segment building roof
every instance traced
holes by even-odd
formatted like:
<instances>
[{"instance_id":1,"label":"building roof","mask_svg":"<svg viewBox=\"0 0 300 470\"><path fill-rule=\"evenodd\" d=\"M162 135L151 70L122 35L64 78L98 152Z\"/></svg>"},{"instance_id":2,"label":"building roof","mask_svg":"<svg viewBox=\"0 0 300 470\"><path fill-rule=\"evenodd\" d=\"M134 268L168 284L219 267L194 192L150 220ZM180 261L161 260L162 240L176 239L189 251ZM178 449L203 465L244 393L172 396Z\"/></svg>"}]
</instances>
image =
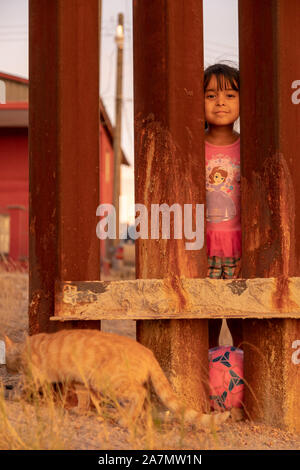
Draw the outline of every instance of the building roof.
<instances>
[{"instance_id":1,"label":"building roof","mask_svg":"<svg viewBox=\"0 0 300 470\"><path fill-rule=\"evenodd\" d=\"M114 130L112 125L101 97L100 98L99 104L100 108L100 123L104 129L106 129L110 142L113 148L113 144ZM128 166L130 166L130 165L122 149L121 150L122 160L122 164L124 164Z\"/></svg>"},{"instance_id":2,"label":"building roof","mask_svg":"<svg viewBox=\"0 0 300 470\"><path fill-rule=\"evenodd\" d=\"M28 85L28 79L26 79L26 78L13 75L2 72L0 72L0 79L7 80L24 84Z\"/></svg>"},{"instance_id":3,"label":"building roof","mask_svg":"<svg viewBox=\"0 0 300 470\"><path fill-rule=\"evenodd\" d=\"M28 102L9 102L4 104L0 104L0 127L28 127L29 119L29 115ZM106 131L109 139L113 148L113 140L114 130L105 107L101 98L100 99L99 103L100 113L100 122L102 126ZM29 80L24 78L19 77L1 72L0 73L0 80L3 79L21 83L29 86ZM121 148L122 160L122 164L129 166L130 165L122 149Z\"/></svg>"}]
</instances>

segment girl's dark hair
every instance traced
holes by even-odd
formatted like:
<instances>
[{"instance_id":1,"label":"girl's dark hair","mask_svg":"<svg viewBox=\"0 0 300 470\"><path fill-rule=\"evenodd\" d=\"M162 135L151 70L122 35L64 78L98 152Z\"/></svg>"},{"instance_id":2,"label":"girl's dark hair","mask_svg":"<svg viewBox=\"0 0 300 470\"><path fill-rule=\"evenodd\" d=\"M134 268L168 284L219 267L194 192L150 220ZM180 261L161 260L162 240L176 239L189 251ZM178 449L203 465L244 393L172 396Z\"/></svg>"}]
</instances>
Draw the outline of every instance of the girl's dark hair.
<instances>
[{"instance_id":1,"label":"girl's dark hair","mask_svg":"<svg viewBox=\"0 0 300 470\"><path fill-rule=\"evenodd\" d=\"M228 80L233 90L239 91L240 87L240 80L239 71L237 68L224 64L219 63L210 66L205 69L204 74L204 91L206 91L208 85L213 75L215 75L217 80L217 88L221 90ZM223 82L225 78L225 83Z\"/></svg>"},{"instance_id":2,"label":"girl's dark hair","mask_svg":"<svg viewBox=\"0 0 300 470\"><path fill-rule=\"evenodd\" d=\"M229 82L233 90L239 91L240 87L240 79L239 70L232 66L225 64L218 63L207 67L204 71L204 92L205 92L210 81L213 75L215 75L217 80L217 89L223 89L223 86L226 86L226 82ZM205 120L205 130L209 126Z\"/></svg>"}]
</instances>

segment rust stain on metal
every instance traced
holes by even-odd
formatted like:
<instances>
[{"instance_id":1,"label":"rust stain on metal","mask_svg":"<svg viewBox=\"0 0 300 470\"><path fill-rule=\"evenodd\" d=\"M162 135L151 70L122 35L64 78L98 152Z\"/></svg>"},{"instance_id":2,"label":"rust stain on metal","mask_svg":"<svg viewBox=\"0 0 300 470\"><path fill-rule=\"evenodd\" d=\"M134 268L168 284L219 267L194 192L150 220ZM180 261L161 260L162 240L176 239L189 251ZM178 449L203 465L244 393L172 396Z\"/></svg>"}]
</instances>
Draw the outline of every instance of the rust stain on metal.
<instances>
[{"instance_id":1,"label":"rust stain on metal","mask_svg":"<svg viewBox=\"0 0 300 470\"><path fill-rule=\"evenodd\" d=\"M264 258L269 256L274 258L274 243L276 246L276 240L272 235L271 224L272 214L272 210L269 206L265 186L262 178L256 171L252 171L251 178L241 177L242 197L242 208L246 207L248 211L241 212L243 229L243 253L247 254L247 263L242 263L243 277L247 278L252 277L263 277L263 270L266 263L262 262ZM255 199L252 197L255 193ZM259 274L257 271L259 268Z\"/></svg>"},{"instance_id":2,"label":"rust stain on metal","mask_svg":"<svg viewBox=\"0 0 300 470\"><path fill-rule=\"evenodd\" d=\"M295 268L294 264L295 258L294 254L295 252L295 193L293 181L287 162L282 153L278 153L276 156L278 161L279 173L279 213L281 218L280 222L281 226L281 242L283 262L282 271L283 275L287 276L290 275L294 275Z\"/></svg>"},{"instance_id":3,"label":"rust stain on metal","mask_svg":"<svg viewBox=\"0 0 300 470\"><path fill-rule=\"evenodd\" d=\"M31 335L36 334L40 332L40 326L38 321L42 295L42 291L38 290L33 292L31 296L31 300L29 305L30 317L30 323L29 334Z\"/></svg>"},{"instance_id":4,"label":"rust stain on metal","mask_svg":"<svg viewBox=\"0 0 300 470\"><path fill-rule=\"evenodd\" d=\"M278 152L273 155L273 160L276 164L278 177L277 181L278 185L277 192L279 196L279 208L278 212L280 218L279 222L280 230L280 263L275 263L277 273L281 274L277 277L276 284L276 290L272 298L273 303L279 310L284 309L292 309L298 305L290 299L289 284L288 276L294 274L295 270L295 256L293 255L295 252L295 197L293 181L285 158L282 153Z\"/></svg>"},{"instance_id":5,"label":"rust stain on metal","mask_svg":"<svg viewBox=\"0 0 300 470\"><path fill-rule=\"evenodd\" d=\"M176 157L177 147L170 131L159 122L154 120L154 114L150 113L145 119L136 118L136 127L140 136L138 153L144 155L143 164L145 167L138 181L138 202L143 200L143 204L148 208L148 234L150 239L145 242L138 240L137 246L138 256L137 263L139 266L139 252L143 251L143 272L138 276L145 278L149 277L149 272L152 271L152 265L158 267L151 248L151 256L148 257L148 247L149 245L159 252L160 258L165 265L169 275L179 272L180 259L181 255L185 256L184 249L184 240L176 240L176 243L171 243L167 240L162 239L162 217L159 218L159 240L151 239L150 228L152 224L151 213L151 204L166 204L171 206L175 203L180 203L183 195L177 196L182 192L187 192L190 190L189 186L183 189L182 180L182 168ZM186 196L185 201L189 201L192 196ZM162 168L169 168L169 172L162 171ZM173 234L171 229L171 239ZM171 223L171 227L175 226Z\"/></svg>"},{"instance_id":6,"label":"rust stain on metal","mask_svg":"<svg viewBox=\"0 0 300 470\"><path fill-rule=\"evenodd\" d=\"M295 198L293 182L289 168L283 154L276 152L265 159L261 175L253 171L251 184L247 178L242 178L243 192L243 204L247 209L247 218L244 225L245 246L247 247L247 271L243 271L243 277L264 277L273 276L277 278L275 291L272 297L272 302L275 308L281 311L285 311L289 309L298 308L297 304L290 299L288 276L295 275L295 257L291 254L295 253ZM279 227L279 231L271 228L271 227ZM250 201L254 195L255 193L255 201Z\"/></svg>"},{"instance_id":7,"label":"rust stain on metal","mask_svg":"<svg viewBox=\"0 0 300 470\"><path fill-rule=\"evenodd\" d=\"M83 305L97 301L98 298L97 295L106 292L108 283L100 283L100 282L96 284L91 282L79 282L75 284L70 282L70 283L63 285L63 291L62 299L63 303L74 305Z\"/></svg>"},{"instance_id":8,"label":"rust stain on metal","mask_svg":"<svg viewBox=\"0 0 300 470\"><path fill-rule=\"evenodd\" d=\"M245 280L237 280L235 281L230 282L232 283L227 284L227 288L228 287L231 289L232 293L240 296L248 287L247 285L247 281Z\"/></svg>"},{"instance_id":9,"label":"rust stain on metal","mask_svg":"<svg viewBox=\"0 0 300 470\"><path fill-rule=\"evenodd\" d=\"M150 198L152 191L153 193L153 180L151 179L152 167L154 157L155 149L155 140L154 133L150 131L147 135L147 139L145 144L146 146L146 179L144 188L145 202L148 208L149 200L149 196Z\"/></svg>"},{"instance_id":10,"label":"rust stain on metal","mask_svg":"<svg viewBox=\"0 0 300 470\"><path fill-rule=\"evenodd\" d=\"M184 92L187 94L185 95L192 96L194 95L193 90L189 90L186 88L184 88Z\"/></svg>"},{"instance_id":11,"label":"rust stain on metal","mask_svg":"<svg viewBox=\"0 0 300 470\"><path fill-rule=\"evenodd\" d=\"M188 303L187 294L185 290L183 289L182 284L179 277L177 276L173 276L175 277L171 277L169 281L173 292L175 293L177 301L178 301L178 311L181 311L188 310Z\"/></svg>"},{"instance_id":12,"label":"rust stain on metal","mask_svg":"<svg viewBox=\"0 0 300 470\"><path fill-rule=\"evenodd\" d=\"M110 282L106 281L102 281L98 283L97 283L86 281L82 282L76 282L76 284L74 282L70 284L76 285L76 286L79 291L88 291L94 293L102 293L106 292Z\"/></svg>"},{"instance_id":13,"label":"rust stain on metal","mask_svg":"<svg viewBox=\"0 0 300 470\"><path fill-rule=\"evenodd\" d=\"M242 207L247 207L247 213L242 211L244 242L243 252L247 253L247 270L243 270L243 276L248 278L253 276L262 277L285 275L294 275L295 267L295 260L291 254L295 249L295 203L294 186L288 165L283 154L279 152L275 152L266 157L260 172L252 170L250 178L241 177L242 193ZM276 230L272 227L279 227L281 230ZM252 199L255 193L255 200Z\"/></svg>"},{"instance_id":14,"label":"rust stain on metal","mask_svg":"<svg viewBox=\"0 0 300 470\"><path fill-rule=\"evenodd\" d=\"M159 218L159 240L151 239L150 228L152 224L151 212L152 204L166 204L170 207L175 203L180 205L183 214L184 204L189 203L193 205L193 211L195 215L195 201L201 201L200 195L194 195L192 189L194 185L200 193L199 182L191 181L191 176L196 179L199 168L193 170L189 169L192 159L187 159L183 167L182 162L182 157L178 158L178 156L185 153L170 130L157 121L153 113L149 113L143 120L140 114L135 118L136 133L140 136L137 140L137 153L140 159L143 154L143 159L138 168L138 182L136 193L136 202L142 201L148 210L148 233L150 240L137 240L137 264L138 270L142 268L143 272L139 271L138 277L148 278L154 267L157 272L154 276L158 278L162 267L158 265L153 254L154 249L164 265L166 274L172 276L179 272L188 277L198 277L199 259L194 252L185 250L185 238L173 240L174 234L174 225L171 214L171 225L170 240L162 239L162 217ZM188 148L194 140L192 131L189 127L185 134ZM144 261L142 265L138 262L142 254ZM147 256L151 251L151 257ZM143 164L143 171L140 170ZM185 271L182 273L183 266Z\"/></svg>"},{"instance_id":15,"label":"rust stain on metal","mask_svg":"<svg viewBox=\"0 0 300 470\"><path fill-rule=\"evenodd\" d=\"M299 306L295 302L290 299L289 280L287 277L282 275L276 278L276 289L272 296L272 303L275 309L281 311L293 310L294 309L298 310Z\"/></svg>"}]
</instances>

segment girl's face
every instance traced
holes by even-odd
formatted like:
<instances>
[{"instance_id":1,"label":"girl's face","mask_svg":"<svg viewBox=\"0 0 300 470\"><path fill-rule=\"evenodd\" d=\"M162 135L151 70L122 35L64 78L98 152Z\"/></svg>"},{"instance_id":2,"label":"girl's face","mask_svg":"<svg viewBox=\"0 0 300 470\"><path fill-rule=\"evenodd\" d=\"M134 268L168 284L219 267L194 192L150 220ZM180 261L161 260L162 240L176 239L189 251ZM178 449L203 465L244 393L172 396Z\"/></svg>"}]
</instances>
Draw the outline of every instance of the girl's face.
<instances>
[{"instance_id":1,"label":"girl's face","mask_svg":"<svg viewBox=\"0 0 300 470\"><path fill-rule=\"evenodd\" d=\"M224 182L225 178L218 172L216 172L213 178L214 180L214 184L221 184L219 183Z\"/></svg>"},{"instance_id":2,"label":"girl's face","mask_svg":"<svg viewBox=\"0 0 300 470\"><path fill-rule=\"evenodd\" d=\"M209 83L205 92L205 119L209 124L217 126L224 126L233 124L239 116L239 92L232 89L230 83L226 82L224 87L224 80L222 89L217 90L217 80L215 75L213 75Z\"/></svg>"}]
</instances>

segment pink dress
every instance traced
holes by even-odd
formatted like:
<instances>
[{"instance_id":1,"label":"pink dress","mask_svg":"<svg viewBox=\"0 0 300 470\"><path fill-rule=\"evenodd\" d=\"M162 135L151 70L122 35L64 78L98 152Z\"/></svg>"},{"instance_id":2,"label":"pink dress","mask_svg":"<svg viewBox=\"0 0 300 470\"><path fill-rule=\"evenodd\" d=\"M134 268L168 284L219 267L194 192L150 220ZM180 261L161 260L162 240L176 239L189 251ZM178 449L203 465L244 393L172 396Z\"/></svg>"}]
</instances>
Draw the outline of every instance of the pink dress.
<instances>
[{"instance_id":1,"label":"pink dress","mask_svg":"<svg viewBox=\"0 0 300 470\"><path fill-rule=\"evenodd\" d=\"M232 144L224 146L217 146L205 141L206 177L206 194L207 250L208 256L229 257L241 257L241 231L240 208L240 138Z\"/></svg>"}]
</instances>

